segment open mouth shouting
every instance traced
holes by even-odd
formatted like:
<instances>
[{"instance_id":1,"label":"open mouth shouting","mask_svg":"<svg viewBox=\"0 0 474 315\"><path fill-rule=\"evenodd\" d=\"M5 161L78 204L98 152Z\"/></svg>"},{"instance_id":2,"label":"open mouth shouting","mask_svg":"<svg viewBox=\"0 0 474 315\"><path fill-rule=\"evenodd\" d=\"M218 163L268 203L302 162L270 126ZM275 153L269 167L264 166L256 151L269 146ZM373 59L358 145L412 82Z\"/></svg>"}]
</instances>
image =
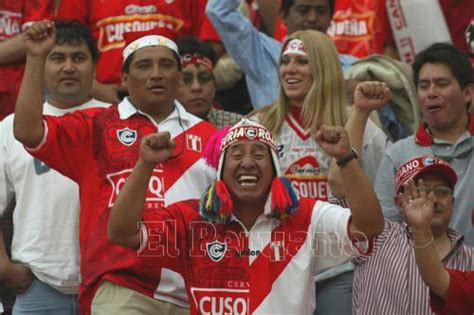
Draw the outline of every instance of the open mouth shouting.
<instances>
[{"instance_id":1,"label":"open mouth shouting","mask_svg":"<svg viewBox=\"0 0 474 315\"><path fill-rule=\"evenodd\" d=\"M243 187L252 187L257 185L258 183L258 179L259 179L257 175L247 174L242 174L240 175L239 175L237 180L238 180L239 185Z\"/></svg>"}]
</instances>

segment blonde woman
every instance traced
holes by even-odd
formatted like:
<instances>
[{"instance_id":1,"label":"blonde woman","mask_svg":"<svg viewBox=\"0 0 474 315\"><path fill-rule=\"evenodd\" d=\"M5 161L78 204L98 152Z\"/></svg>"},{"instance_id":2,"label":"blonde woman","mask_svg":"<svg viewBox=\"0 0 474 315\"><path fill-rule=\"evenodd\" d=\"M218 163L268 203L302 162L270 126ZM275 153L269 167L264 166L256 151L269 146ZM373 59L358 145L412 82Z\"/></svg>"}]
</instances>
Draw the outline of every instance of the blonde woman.
<instances>
[{"instance_id":1,"label":"blonde woman","mask_svg":"<svg viewBox=\"0 0 474 315\"><path fill-rule=\"evenodd\" d=\"M313 136L322 124L335 126L345 125L347 121L347 105L344 89L344 81L336 48L328 36L318 31L307 30L293 33L286 40L280 57L279 76L279 95L275 104L260 110L250 115L271 131L277 138L282 171L292 182L295 189L303 197L317 198L321 200L329 200L331 196L328 181L328 176L330 160L319 147ZM363 144L359 139L357 151L361 152L362 165L367 164L364 171L375 176L375 172L369 168L376 168L383 155L388 140L381 130L369 121L365 131ZM383 105L389 93L385 84L378 82L364 82L357 87L355 94L354 109L362 109L368 112L372 109ZM365 93L370 89L380 89L379 98L366 98ZM368 159L375 163L363 163ZM370 175L368 179L373 180Z\"/></svg>"},{"instance_id":2,"label":"blonde woman","mask_svg":"<svg viewBox=\"0 0 474 315\"><path fill-rule=\"evenodd\" d=\"M382 106L386 101L390 93L386 85L380 82L363 82L356 89L354 97L354 109L365 114L355 116L356 122L348 120L343 76L336 48L327 35L314 30L306 30L292 33L285 42L280 56L279 73L279 92L276 103L260 110L251 115L275 135L277 142L282 174L287 176L300 197L306 197L326 201L333 199L328 181L328 177L331 158L322 150L314 139L314 135L321 125L341 126L349 122L349 126L360 126L361 118L367 121L369 110ZM318 275L320 280L331 278L317 285L317 314L351 314L352 265L344 265L338 270L332 270ZM374 177L388 141L384 133L372 123L368 123L364 133L364 127L353 130L355 150L361 152L363 170ZM346 157L349 159L358 157L354 155ZM339 192L338 197L343 197L343 192ZM373 178L369 175L369 179L373 182ZM335 283L339 279L339 284Z\"/></svg>"}]
</instances>

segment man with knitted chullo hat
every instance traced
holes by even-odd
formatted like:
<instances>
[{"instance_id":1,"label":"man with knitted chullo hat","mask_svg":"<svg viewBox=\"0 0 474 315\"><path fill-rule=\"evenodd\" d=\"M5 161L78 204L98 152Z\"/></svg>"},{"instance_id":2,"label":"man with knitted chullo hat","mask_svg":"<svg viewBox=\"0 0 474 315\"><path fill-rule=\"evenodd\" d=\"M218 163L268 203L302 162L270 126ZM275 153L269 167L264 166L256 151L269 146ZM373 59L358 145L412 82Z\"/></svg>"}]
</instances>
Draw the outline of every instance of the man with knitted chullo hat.
<instances>
[{"instance_id":1,"label":"man with knitted chullo hat","mask_svg":"<svg viewBox=\"0 0 474 315\"><path fill-rule=\"evenodd\" d=\"M109 240L123 246L139 250L139 255L153 256L159 263L168 262L170 267L179 265L185 281L192 315L219 312L262 314L282 313L311 314L315 307L314 272L340 264L361 253L353 245L363 240L369 244L361 251L371 252L370 240L383 229L382 212L375 195L356 160L357 156L351 148L347 132L341 127L321 127L316 137L322 148L331 156L337 159L345 183L350 209L320 201L297 197L288 181L280 175L275 141L271 133L262 126L248 119L243 119L230 129L221 131L222 140L212 138L204 155L208 163L218 167L218 176L199 200L179 202L165 208L143 212L148 182L154 166L168 159L176 146L167 132L151 134L142 139L140 157L116 201L109 222Z\"/></svg>"}]
</instances>

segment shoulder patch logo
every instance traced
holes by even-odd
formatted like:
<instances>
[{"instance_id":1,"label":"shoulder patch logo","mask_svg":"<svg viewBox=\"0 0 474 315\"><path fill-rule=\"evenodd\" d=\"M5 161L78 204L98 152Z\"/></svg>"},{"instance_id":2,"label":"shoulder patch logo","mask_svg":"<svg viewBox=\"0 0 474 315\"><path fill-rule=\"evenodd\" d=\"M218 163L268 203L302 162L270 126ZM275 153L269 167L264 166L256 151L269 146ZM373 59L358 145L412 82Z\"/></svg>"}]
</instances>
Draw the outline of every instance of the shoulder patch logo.
<instances>
[{"instance_id":1,"label":"shoulder patch logo","mask_svg":"<svg viewBox=\"0 0 474 315\"><path fill-rule=\"evenodd\" d=\"M137 139L137 132L136 130L132 130L127 127L120 130L117 130L117 136L120 142L125 145L127 146L131 146Z\"/></svg>"},{"instance_id":2,"label":"shoulder patch logo","mask_svg":"<svg viewBox=\"0 0 474 315\"><path fill-rule=\"evenodd\" d=\"M227 249L227 243L223 243L216 240L217 241L215 241L211 243L207 243L206 246L207 253L208 255L213 261L218 262L223 258Z\"/></svg>"}]
</instances>

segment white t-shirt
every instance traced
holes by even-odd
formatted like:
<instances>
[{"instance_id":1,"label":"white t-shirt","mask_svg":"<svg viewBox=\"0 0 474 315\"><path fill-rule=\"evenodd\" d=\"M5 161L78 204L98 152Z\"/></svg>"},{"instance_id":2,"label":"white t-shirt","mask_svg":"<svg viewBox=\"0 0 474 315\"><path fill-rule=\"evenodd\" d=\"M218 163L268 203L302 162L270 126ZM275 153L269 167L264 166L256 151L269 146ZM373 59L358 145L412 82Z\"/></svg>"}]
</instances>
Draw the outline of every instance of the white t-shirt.
<instances>
[{"instance_id":1,"label":"white t-shirt","mask_svg":"<svg viewBox=\"0 0 474 315\"><path fill-rule=\"evenodd\" d=\"M79 194L77 184L47 166L27 153L22 144L14 139L13 130L13 114L3 120L0 125L0 218L11 201L15 198L16 204L13 214L14 235L12 241L12 261L27 265L39 280L66 294L73 294L77 293L80 280L79 271ZM81 105L67 110L59 109L45 102L43 114L55 116L61 116L69 112L94 107L106 107L110 105L93 99Z\"/></svg>"}]
</instances>

